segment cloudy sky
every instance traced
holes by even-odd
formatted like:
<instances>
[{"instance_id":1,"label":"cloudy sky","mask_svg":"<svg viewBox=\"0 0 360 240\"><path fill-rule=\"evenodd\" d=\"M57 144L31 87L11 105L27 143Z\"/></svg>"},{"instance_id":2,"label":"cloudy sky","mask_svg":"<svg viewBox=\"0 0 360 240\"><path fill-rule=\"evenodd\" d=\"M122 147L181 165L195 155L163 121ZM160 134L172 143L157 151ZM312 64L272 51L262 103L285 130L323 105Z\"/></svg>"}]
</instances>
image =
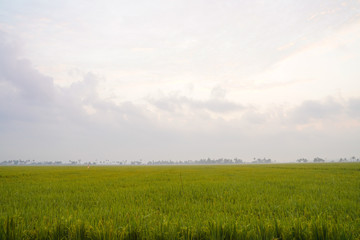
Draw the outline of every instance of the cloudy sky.
<instances>
[{"instance_id":1,"label":"cloudy sky","mask_svg":"<svg viewBox=\"0 0 360 240\"><path fill-rule=\"evenodd\" d=\"M299 158L321 157L330 159L360 155L360 0L329 0L227 1L199 0L110 1L80 0L76 1L0 0L0 161L12 159L34 159L39 161L76 160L90 161L99 160L184 160L206 158L237 157L249 162L252 158L271 158L278 161L294 161Z\"/></svg>"}]
</instances>

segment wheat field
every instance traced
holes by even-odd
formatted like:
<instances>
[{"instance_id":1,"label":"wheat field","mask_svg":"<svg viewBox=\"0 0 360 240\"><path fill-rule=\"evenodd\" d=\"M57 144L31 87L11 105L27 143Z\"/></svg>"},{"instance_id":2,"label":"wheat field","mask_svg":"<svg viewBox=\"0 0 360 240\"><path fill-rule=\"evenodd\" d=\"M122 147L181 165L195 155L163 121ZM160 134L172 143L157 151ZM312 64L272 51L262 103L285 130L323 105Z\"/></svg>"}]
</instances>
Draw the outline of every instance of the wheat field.
<instances>
[{"instance_id":1,"label":"wheat field","mask_svg":"<svg viewBox=\"0 0 360 240\"><path fill-rule=\"evenodd\" d=\"M0 239L360 239L360 163L329 163L327 164L289 164L243 165L181 166L117 166L51 166L32 166L0 167Z\"/></svg>"}]
</instances>

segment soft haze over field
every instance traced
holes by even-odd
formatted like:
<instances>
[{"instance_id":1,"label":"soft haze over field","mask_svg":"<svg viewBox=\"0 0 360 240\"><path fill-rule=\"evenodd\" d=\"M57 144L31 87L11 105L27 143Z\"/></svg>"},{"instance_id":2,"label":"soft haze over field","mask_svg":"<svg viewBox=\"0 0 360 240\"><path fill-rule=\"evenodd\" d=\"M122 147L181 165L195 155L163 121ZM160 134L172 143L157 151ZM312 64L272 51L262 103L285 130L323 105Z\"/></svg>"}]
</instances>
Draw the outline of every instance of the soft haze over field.
<instances>
[{"instance_id":1,"label":"soft haze over field","mask_svg":"<svg viewBox=\"0 0 360 240\"><path fill-rule=\"evenodd\" d=\"M97 159L124 160L183 160L210 157L239 157L247 160L256 157L269 157L279 161L294 160L301 157L327 157L328 159L359 154L360 128L360 1L309 0L305 1L179 1L23 1L0 1L0 160L16 159L57 160L80 159L93 161Z\"/></svg>"}]
</instances>

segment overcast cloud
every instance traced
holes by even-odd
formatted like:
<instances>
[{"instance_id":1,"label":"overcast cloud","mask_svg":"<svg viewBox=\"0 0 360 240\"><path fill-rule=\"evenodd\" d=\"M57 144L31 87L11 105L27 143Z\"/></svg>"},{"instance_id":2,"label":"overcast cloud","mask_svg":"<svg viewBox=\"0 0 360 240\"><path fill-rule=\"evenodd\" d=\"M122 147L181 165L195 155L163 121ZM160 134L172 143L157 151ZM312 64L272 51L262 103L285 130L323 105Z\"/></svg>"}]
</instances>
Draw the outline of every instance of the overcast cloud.
<instances>
[{"instance_id":1,"label":"overcast cloud","mask_svg":"<svg viewBox=\"0 0 360 240\"><path fill-rule=\"evenodd\" d=\"M360 60L360 3L356 1L279 1L265 3L261 1L214 1L141 1L133 2L119 1L93 2L85 1L45 2L35 1L11 1L0 4L0 161L12 159L35 159L40 161L71 160L81 159L85 161L106 160L181 160L224 157L238 157L248 161L255 157L265 157L280 161L293 161L301 157L324 157L330 159L359 154L360 130L360 72L357 64Z\"/></svg>"}]
</instances>

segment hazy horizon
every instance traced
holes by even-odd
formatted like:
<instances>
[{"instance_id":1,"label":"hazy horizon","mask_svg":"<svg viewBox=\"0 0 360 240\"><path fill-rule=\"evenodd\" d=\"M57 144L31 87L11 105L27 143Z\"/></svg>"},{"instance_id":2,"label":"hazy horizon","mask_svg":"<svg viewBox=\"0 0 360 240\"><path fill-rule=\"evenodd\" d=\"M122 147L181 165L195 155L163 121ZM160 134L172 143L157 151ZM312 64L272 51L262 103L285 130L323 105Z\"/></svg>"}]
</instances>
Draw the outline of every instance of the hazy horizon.
<instances>
[{"instance_id":1,"label":"hazy horizon","mask_svg":"<svg viewBox=\"0 0 360 240\"><path fill-rule=\"evenodd\" d=\"M207 158L240 158L246 161L255 158L270 158L279 162L290 162L300 158L312 159L316 157L331 159L354 156L359 157L360 125L360 1L267 1L164 1L67 1L15 0L0 2L0 162L12 159L35 159L39 161L95 160L132 161L170 160L177 161Z\"/></svg>"}]
</instances>

